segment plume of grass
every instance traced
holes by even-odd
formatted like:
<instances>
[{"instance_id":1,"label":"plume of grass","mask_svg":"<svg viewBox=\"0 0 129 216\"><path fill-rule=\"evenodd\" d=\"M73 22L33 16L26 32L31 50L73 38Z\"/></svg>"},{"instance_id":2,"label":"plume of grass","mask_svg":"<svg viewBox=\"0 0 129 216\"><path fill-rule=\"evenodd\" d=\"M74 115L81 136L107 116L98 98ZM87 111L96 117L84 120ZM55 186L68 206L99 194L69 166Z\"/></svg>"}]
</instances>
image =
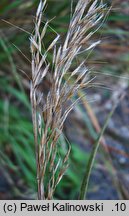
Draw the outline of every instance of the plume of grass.
<instances>
[{"instance_id":1,"label":"plume of grass","mask_svg":"<svg viewBox=\"0 0 129 216\"><path fill-rule=\"evenodd\" d=\"M92 43L83 50L84 44L87 45L91 37L96 31L104 16L102 0L79 0L71 17L69 26L64 43L59 45L59 40L60 36L58 34L45 51L43 51L43 42L47 29L50 25L48 20L42 28L42 18L47 0L43 1L40 1L36 15L34 31L30 38L32 58L32 76L30 94L32 110L32 116L34 132L34 136L36 155L37 172L38 194L38 199L52 199L56 187L62 178L68 166L68 160L70 152L70 146L68 149L64 157L60 157L59 152L58 140L62 132L64 123L69 113L80 99L79 97L72 103L71 98L81 89L86 88L91 81L87 78L88 69L85 61L81 62L77 67L73 69L72 64L75 59L80 53L94 48L100 41ZM45 83L45 77L50 74L52 81L46 96L40 87ZM48 62L48 54L52 51L53 53L53 58L52 62Z\"/></svg>"}]
</instances>

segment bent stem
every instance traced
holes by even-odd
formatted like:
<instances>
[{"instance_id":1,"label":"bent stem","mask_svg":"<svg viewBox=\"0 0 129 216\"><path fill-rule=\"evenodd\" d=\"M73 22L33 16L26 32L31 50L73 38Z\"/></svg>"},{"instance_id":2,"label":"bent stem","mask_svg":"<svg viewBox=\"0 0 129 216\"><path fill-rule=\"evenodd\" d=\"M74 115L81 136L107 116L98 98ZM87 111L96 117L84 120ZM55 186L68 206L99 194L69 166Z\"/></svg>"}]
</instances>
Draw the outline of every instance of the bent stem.
<instances>
[{"instance_id":1,"label":"bent stem","mask_svg":"<svg viewBox=\"0 0 129 216\"><path fill-rule=\"evenodd\" d=\"M93 167L97 152L98 149L100 144L100 141L104 133L106 128L107 128L109 121L113 114L118 104L119 101L123 99L124 95L122 95L119 100L113 107L111 111L108 115L104 125L95 143L92 151L90 156L88 164L86 165L86 169L83 179L81 186L79 197L78 199L81 200L85 200L86 198L87 193L88 189L89 181L91 173Z\"/></svg>"},{"instance_id":2,"label":"bent stem","mask_svg":"<svg viewBox=\"0 0 129 216\"><path fill-rule=\"evenodd\" d=\"M40 167L39 152L38 136L37 131L38 128L37 123L37 113L36 115L37 111L36 105L35 94L33 84L33 83L31 84L30 97L31 100L32 114L33 127L34 137L35 148L36 158L36 165L37 177L38 193L38 200L41 200L42 198L42 185L40 179Z\"/></svg>"}]
</instances>

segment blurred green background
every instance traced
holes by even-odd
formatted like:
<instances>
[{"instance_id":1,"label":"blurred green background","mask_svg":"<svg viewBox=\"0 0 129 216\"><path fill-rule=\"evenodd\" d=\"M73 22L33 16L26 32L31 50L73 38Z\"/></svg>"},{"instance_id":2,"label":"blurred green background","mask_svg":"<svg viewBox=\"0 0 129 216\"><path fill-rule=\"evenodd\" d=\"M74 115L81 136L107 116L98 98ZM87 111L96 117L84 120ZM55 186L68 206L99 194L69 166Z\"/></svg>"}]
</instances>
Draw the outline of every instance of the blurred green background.
<instances>
[{"instance_id":1,"label":"blurred green background","mask_svg":"<svg viewBox=\"0 0 129 216\"><path fill-rule=\"evenodd\" d=\"M88 194L88 199L129 199L129 173L128 169L129 163L129 93L129 4L128 0L120 1L121 0L105 1L109 7L112 3L112 8L108 16L106 17L105 22L94 37L101 39L101 43L93 52L88 55L87 64L93 70L93 75L97 76L96 81L92 88L86 90L86 96L71 114L65 124L64 133L60 139L61 144L65 145L69 141L72 147L69 162L70 165L63 179L57 188L55 195L55 199L77 199L85 168L89 158L92 147L95 142L107 115L116 101L119 94L125 92L125 96L123 100L118 106L101 143L94 167L90 182ZM0 96L0 199L36 199L36 178L34 146L31 117L31 111L29 97L29 81L24 73L29 77L31 73L31 60L29 38L29 33L33 32L34 22L34 18L38 2L37 0L30 0L26 1L22 0L1 0L0 3ZM61 35L62 41L65 36L70 18L71 1L67 0L48 0L48 4L44 18L44 20L55 18L51 22L51 27L48 31L46 39L44 42L46 48L53 36L52 28ZM87 54L85 55L81 58L87 58ZM105 146L106 145L108 149L108 154Z\"/></svg>"}]
</instances>

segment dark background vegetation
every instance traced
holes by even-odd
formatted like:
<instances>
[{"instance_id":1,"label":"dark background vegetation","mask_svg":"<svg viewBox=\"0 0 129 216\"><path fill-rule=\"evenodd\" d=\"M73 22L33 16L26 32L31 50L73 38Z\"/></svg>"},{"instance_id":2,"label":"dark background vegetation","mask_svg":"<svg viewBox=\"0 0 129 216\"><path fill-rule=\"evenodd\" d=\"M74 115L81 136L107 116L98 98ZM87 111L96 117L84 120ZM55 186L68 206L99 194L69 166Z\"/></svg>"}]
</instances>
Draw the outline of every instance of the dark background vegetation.
<instances>
[{"instance_id":1,"label":"dark background vegetation","mask_svg":"<svg viewBox=\"0 0 129 216\"><path fill-rule=\"evenodd\" d=\"M116 0L110 1L106 0L107 5L113 5L110 13L106 18L105 22L97 33L95 37L102 40L101 44L92 52L88 54L87 64L92 70L94 75L96 75L96 83L93 87L86 90L86 96L70 115L65 124L64 131L64 136L61 137L60 142L64 145L69 141L72 147L69 163L70 165L63 179L57 188L55 195L55 199L77 199L85 168L88 161L91 150L108 114L116 102L121 94L125 94L124 99L120 101L101 141L99 149L91 176L87 199L129 199L129 101L129 4L128 0ZM36 199L36 179L34 145L31 118L31 114L29 98L29 81L24 72L30 77L31 72L29 39L29 35L33 30L35 12L38 4L38 0L1 0L0 3L0 199ZM51 27L62 36L62 40L66 33L70 17L70 0L48 0L48 4L44 20L54 18L51 22ZM46 47L54 35L53 31L50 27L47 34L46 41L43 41ZM44 84L46 89L49 85L49 80ZM84 54L83 58L87 58L87 54Z\"/></svg>"}]
</instances>

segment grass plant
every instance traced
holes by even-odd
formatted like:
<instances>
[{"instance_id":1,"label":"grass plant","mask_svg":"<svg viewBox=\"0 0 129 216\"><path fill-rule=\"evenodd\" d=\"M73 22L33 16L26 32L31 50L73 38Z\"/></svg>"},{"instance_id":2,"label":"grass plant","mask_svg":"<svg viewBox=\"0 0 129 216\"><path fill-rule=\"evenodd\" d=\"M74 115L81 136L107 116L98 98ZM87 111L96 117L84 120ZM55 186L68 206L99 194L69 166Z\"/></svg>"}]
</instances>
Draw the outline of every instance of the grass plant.
<instances>
[{"instance_id":1,"label":"grass plant","mask_svg":"<svg viewBox=\"0 0 129 216\"><path fill-rule=\"evenodd\" d=\"M77 91L88 87L92 80L89 80L87 75L89 71L85 60L73 69L72 65L77 56L84 52L91 50L98 44L100 43L100 40L93 42L89 45L89 42L91 38L98 29L104 17L104 6L102 1L94 0L87 1L83 0L79 0L74 10L71 15L70 22L66 36L62 45L59 40L60 36L58 33L51 43L44 50L43 41L49 26L49 21L46 21L42 28L42 18L47 1L40 1L40 2L37 10L33 35L30 36L32 59L32 75L30 95L31 101L34 136L36 156L37 172L38 194L38 199L52 199L56 188L68 167L68 161L70 150L70 146L68 149L64 157L58 157L58 140L62 132L64 123L68 115L80 99L79 96L73 103L71 99L79 92ZM43 86L46 75L52 78L46 96L42 88L42 84ZM48 54L52 49L52 62L49 62L48 58Z\"/></svg>"},{"instance_id":2,"label":"grass plant","mask_svg":"<svg viewBox=\"0 0 129 216\"><path fill-rule=\"evenodd\" d=\"M0 4L1 10L0 12L3 19L7 21L7 22L0 22L1 31L0 32L0 61L1 65L0 72L0 89L1 93L0 108L0 117L1 121L0 126L0 145L1 151L0 150L1 159L0 157L1 166L3 163L5 168L9 168L9 173L12 173L12 170L26 187L26 191L31 191L33 193L37 190L35 177L36 173L35 166L34 148L33 141L32 126L30 120L30 106L29 101L24 92L21 83L21 76L19 76L16 66L21 62L21 57L18 56L17 47L22 50L29 59L28 33L20 31L20 29L24 28L31 33L32 27L32 20L30 17L30 10L32 14L39 1L12 1L12 3L8 0L1 0ZM119 75L123 72L128 71L128 56L127 47L124 47L125 42L128 41L128 33L126 30L128 20L128 16L123 9L123 4L125 4L125 8L129 7L126 1L123 3L118 0L114 3L118 5L111 13L107 19L107 22L96 32L96 36L100 38L100 33L107 38L107 43L101 44L102 48L98 52L98 48L92 52L101 62L105 60L103 49L116 49L115 57L115 61L111 62L104 65L100 68L99 74L96 72L97 76L100 74L100 81L103 73L106 72L109 76L116 75L117 80L119 79ZM81 151L79 146L75 148L76 143L71 143L72 149L69 158L69 167L66 171L62 180L56 189L54 198L69 199L75 199L80 187L81 177L84 172L83 168L87 162L89 155ZM70 15L70 5L69 1L59 1L53 8L53 1L48 0L48 6L46 11L48 19L58 16L50 23L48 22L47 35L43 38L42 47L42 56L46 51L43 44L48 45L50 42L50 35L56 34L51 30L53 29L62 35L57 42L56 50L57 50L64 39L68 24ZM91 136L95 141L97 134L94 129L90 117L87 122L87 114L85 114L83 109L84 118L86 118L85 125ZM59 141L56 143L58 155L57 158L63 160L64 150L61 147L66 145L63 141ZM85 51L82 55L77 55L76 57L73 61L71 67L67 72L63 79L63 82L76 67L76 58L85 55ZM27 75L30 70L29 64L22 60L22 69L27 68ZM55 71L52 62L48 62L50 63L48 74L51 74ZM115 46L111 43L110 43L108 38L114 38L118 40ZM43 12L43 18L41 24L40 32L46 21L46 17ZM93 42L89 39L83 45L84 49ZM53 52L53 48L46 53L52 60ZM37 105L37 110L42 110L42 103L41 108ZM52 130L48 128L49 136ZM14 24L14 27L7 23L8 22ZM73 84L73 81L70 80L69 85ZM119 4L121 7L121 12L118 8ZM47 67L44 63L42 68ZM66 195L65 191L69 191L70 192ZM47 187L46 189L46 193L45 197L47 197ZM94 27L90 30L95 31ZM33 198L32 194L28 196ZM15 27L19 25L19 29ZM48 60L46 56L46 64ZM86 100L84 96L82 100ZM37 119L38 115L39 111L37 111ZM73 79L76 80L76 75ZM47 95L44 95L45 100ZM28 93L28 86L26 90ZM11 43L15 44L14 47ZM125 54L122 54L123 50ZM52 28L49 27L50 24ZM85 92L85 87L83 91ZM73 13L72 11L71 18Z\"/></svg>"}]
</instances>

